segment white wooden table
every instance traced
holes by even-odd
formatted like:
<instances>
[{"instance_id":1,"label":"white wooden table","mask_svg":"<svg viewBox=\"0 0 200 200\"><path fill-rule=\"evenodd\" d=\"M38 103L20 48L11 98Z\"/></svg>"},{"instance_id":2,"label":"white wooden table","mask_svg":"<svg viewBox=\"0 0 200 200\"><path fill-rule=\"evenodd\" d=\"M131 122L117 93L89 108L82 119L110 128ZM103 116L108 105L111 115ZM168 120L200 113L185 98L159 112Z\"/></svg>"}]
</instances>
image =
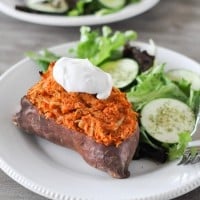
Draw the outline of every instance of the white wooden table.
<instances>
[{"instance_id":1,"label":"white wooden table","mask_svg":"<svg viewBox=\"0 0 200 200\"><path fill-rule=\"evenodd\" d=\"M139 40L144 41L148 41L149 38L153 38L157 44L174 50L184 54L200 62L200 0L162 0L160 4L146 13L142 15L122 22L114 23L110 25L114 30L120 30L135 29L139 34ZM55 27L42 26L19 21L11 18L0 13L0 74L1 74L14 64L24 57L24 52L31 50L38 50L44 48L79 39L79 28ZM16 183L12 180L0 170L0 200L44 200L45 198L31 192ZM176 198L178 200L200 200L200 187L183 196Z\"/></svg>"}]
</instances>

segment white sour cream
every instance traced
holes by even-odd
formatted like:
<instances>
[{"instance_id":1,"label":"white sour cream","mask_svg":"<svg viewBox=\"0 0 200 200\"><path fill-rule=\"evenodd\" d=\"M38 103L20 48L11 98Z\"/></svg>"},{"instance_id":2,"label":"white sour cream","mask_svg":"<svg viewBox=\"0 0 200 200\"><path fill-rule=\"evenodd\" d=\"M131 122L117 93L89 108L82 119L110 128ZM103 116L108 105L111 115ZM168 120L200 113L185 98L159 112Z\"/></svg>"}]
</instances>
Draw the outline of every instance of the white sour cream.
<instances>
[{"instance_id":1,"label":"white sour cream","mask_svg":"<svg viewBox=\"0 0 200 200\"><path fill-rule=\"evenodd\" d=\"M109 97L112 89L112 80L111 75L103 71L99 68L95 66L87 59L80 59L63 57L58 60L55 64L54 68L53 69L53 76L56 82L62 86L66 91L71 92L81 92L91 94L97 94L96 98L101 99L105 99Z\"/></svg>"}]
</instances>

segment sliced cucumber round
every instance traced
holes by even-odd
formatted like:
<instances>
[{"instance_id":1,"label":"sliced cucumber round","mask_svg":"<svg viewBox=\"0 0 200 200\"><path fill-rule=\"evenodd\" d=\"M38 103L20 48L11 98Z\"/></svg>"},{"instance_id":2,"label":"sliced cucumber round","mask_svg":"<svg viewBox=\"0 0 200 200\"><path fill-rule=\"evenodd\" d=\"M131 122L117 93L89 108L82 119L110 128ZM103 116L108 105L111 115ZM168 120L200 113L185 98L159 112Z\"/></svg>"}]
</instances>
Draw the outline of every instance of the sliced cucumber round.
<instances>
[{"instance_id":1,"label":"sliced cucumber round","mask_svg":"<svg viewBox=\"0 0 200 200\"><path fill-rule=\"evenodd\" d=\"M37 11L45 13L57 13L57 14L66 12L68 9L68 5L66 1L64 0L29 0L26 2L26 6L31 9Z\"/></svg>"},{"instance_id":2,"label":"sliced cucumber round","mask_svg":"<svg viewBox=\"0 0 200 200\"><path fill-rule=\"evenodd\" d=\"M126 58L127 59L122 59L115 61L108 62L102 65L101 68L103 70L111 75L113 81L113 85L118 88L123 88L127 86L134 81L138 73L139 67L136 61Z\"/></svg>"},{"instance_id":3,"label":"sliced cucumber round","mask_svg":"<svg viewBox=\"0 0 200 200\"><path fill-rule=\"evenodd\" d=\"M170 80L175 81L181 81L182 79L188 81L190 84L191 82L191 87L195 90L200 90L200 75L197 74L191 71L182 69L174 69L176 70L171 70L167 72L167 76Z\"/></svg>"},{"instance_id":4,"label":"sliced cucumber round","mask_svg":"<svg viewBox=\"0 0 200 200\"><path fill-rule=\"evenodd\" d=\"M126 1L127 0L97 0L101 3L100 4L107 8L113 9L117 9L123 7L125 5Z\"/></svg>"},{"instance_id":5,"label":"sliced cucumber round","mask_svg":"<svg viewBox=\"0 0 200 200\"><path fill-rule=\"evenodd\" d=\"M174 143L178 142L178 135L186 131L192 132L193 129L195 125L195 116L193 112L189 106L182 102L178 100L167 98L161 98L152 101L145 105L141 112L141 123L150 136L159 141L165 143Z\"/></svg>"}]
</instances>

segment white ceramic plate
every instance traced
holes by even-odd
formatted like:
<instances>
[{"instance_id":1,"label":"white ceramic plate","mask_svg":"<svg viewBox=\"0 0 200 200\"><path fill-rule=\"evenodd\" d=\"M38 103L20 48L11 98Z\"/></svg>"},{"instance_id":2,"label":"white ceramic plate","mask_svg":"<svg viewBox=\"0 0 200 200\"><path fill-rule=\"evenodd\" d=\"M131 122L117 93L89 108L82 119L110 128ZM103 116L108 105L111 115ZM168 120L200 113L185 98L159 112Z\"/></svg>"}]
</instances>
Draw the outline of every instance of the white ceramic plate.
<instances>
[{"instance_id":1,"label":"white ceramic plate","mask_svg":"<svg viewBox=\"0 0 200 200\"><path fill-rule=\"evenodd\" d=\"M35 83L39 78L38 70L34 63L27 58L18 63L0 77L0 144L0 168L13 179L25 187L41 195L58 200L138 200L170 199L186 193L192 190L200 185L200 164L183 166L177 166L177 162L171 162L164 164L159 164L147 160L133 161L130 166L131 175L130 178L121 180L111 178L105 173L88 166L79 155L71 150L58 146L35 136L25 134L17 129L12 123L12 116L18 109L20 98L26 93L27 89ZM158 48L157 58L160 62L164 62L168 63L167 68L187 68L200 74L200 67L198 63L184 56L169 50L162 48ZM57 54L64 55L68 48L72 47L74 43L59 46L53 49ZM141 43L136 43L144 48L148 45Z\"/></svg>"},{"instance_id":2,"label":"white ceramic plate","mask_svg":"<svg viewBox=\"0 0 200 200\"><path fill-rule=\"evenodd\" d=\"M139 15L150 9L154 6L160 1L158 0L141 0L141 2L134 4L126 6L126 7L118 12L109 15L101 16L90 15L86 16L71 17L61 16L44 15L38 14L33 14L20 11L19 11L14 8L17 2L21 2L18 0L8 0L10 1L5 0L1 0L0 5L0 11L1 11L6 14L17 19L29 22L40 24L58 26L73 26L90 25L105 24L109 23L123 20L132 17Z\"/></svg>"}]
</instances>

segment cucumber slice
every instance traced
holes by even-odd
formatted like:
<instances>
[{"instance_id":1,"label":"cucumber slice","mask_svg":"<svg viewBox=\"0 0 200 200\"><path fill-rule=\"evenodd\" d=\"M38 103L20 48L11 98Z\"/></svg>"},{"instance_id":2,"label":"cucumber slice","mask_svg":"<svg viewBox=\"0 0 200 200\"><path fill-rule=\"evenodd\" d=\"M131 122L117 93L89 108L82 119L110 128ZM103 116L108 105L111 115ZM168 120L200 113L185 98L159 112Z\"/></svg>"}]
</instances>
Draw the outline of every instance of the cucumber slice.
<instances>
[{"instance_id":1,"label":"cucumber slice","mask_svg":"<svg viewBox=\"0 0 200 200\"><path fill-rule=\"evenodd\" d=\"M136 61L126 58L128 59L121 59L116 61L108 62L102 65L101 68L103 70L111 75L113 81L113 85L118 88L123 88L127 86L134 81L138 73L139 67Z\"/></svg>"},{"instance_id":2,"label":"cucumber slice","mask_svg":"<svg viewBox=\"0 0 200 200\"><path fill-rule=\"evenodd\" d=\"M178 142L178 135L186 131L192 132L193 129L195 125L195 116L193 112L189 106L182 102L178 100L167 98L161 98L152 101L145 105L141 112L141 122L143 126L150 136L159 141L165 143L174 143Z\"/></svg>"},{"instance_id":3,"label":"cucumber slice","mask_svg":"<svg viewBox=\"0 0 200 200\"><path fill-rule=\"evenodd\" d=\"M191 87L195 90L200 90L200 75L197 74L191 71L182 69L174 69L176 70L171 70L166 73L168 78L173 81L179 81L183 79L189 82L190 84L191 82Z\"/></svg>"},{"instance_id":4,"label":"cucumber slice","mask_svg":"<svg viewBox=\"0 0 200 200\"><path fill-rule=\"evenodd\" d=\"M68 5L66 1L64 0L28 0L26 4L27 7L33 10L45 13L57 13L57 14L66 12L68 9Z\"/></svg>"},{"instance_id":5,"label":"cucumber slice","mask_svg":"<svg viewBox=\"0 0 200 200\"><path fill-rule=\"evenodd\" d=\"M125 5L126 1L127 0L97 0L101 3L100 4L107 8L113 9L117 9L123 7Z\"/></svg>"}]
</instances>

